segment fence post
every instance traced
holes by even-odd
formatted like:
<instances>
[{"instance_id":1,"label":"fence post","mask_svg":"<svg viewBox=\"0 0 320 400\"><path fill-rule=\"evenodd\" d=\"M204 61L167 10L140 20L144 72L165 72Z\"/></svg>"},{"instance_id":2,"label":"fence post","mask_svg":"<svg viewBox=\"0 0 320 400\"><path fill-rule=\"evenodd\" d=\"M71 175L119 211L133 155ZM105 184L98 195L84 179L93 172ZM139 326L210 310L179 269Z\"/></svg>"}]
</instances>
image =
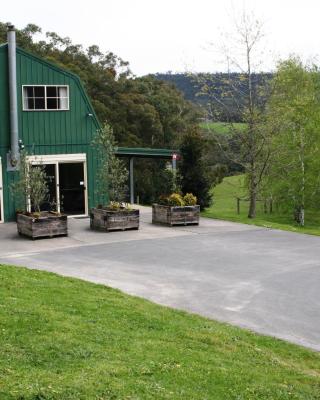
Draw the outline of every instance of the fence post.
<instances>
[{"instance_id":1,"label":"fence post","mask_svg":"<svg viewBox=\"0 0 320 400\"><path fill-rule=\"evenodd\" d=\"M132 157L130 157L129 166L129 172L130 190L130 203L133 204L134 204L134 158Z\"/></svg>"},{"instance_id":2,"label":"fence post","mask_svg":"<svg viewBox=\"0 0 320 400\"><path fill-rule=\"evenodd\" d=\"M237 213L239 216L240 212L240 198L237 197Z\"/></svg>"},{"instance_id":3,"label":"fence post","mask_svg":"<svg viewBox=\"0 0 320 400\"><path fill-rule=\"evenodd\" d=\"M269 209L270 215L273 211L273 200L271 197L269 200Z\"/></svg>"}]
</instances>

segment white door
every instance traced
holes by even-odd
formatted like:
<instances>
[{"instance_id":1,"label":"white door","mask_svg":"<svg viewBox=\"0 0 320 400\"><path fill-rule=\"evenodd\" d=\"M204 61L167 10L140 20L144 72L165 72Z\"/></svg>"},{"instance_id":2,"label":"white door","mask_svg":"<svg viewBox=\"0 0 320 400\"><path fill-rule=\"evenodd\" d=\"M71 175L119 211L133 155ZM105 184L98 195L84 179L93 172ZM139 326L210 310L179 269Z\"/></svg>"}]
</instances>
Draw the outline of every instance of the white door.
<instances>
[{"instance_id":1,"label":"white door","mask_svg":"<svg viewBox=\"0 0 320 400\"><path fill-rule=\"evenodd\" d=\"M3 187L2 170L2 161L0 156L0 223L4 222L4 216L3 199Z\"/></svg>"}]
</instances>

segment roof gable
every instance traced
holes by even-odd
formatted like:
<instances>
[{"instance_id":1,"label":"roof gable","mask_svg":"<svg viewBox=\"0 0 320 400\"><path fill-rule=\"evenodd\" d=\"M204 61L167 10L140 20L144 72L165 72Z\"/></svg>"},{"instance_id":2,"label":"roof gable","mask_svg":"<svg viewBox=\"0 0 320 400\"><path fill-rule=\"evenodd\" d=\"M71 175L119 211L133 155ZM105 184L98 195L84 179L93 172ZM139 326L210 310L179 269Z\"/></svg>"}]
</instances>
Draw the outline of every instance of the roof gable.
<instances>
[{"instance_id":1,"label":"roof gable","mask_svg":"<svg viewBox=\"0 0 320 400\"><path fill-rule=\"evenodd\" d=\"M92 113L98 127L101 126L97 116L90 100L78 75L67 70L61 67L56 64L46 60L27 51L17 46L16 48L16 52L43 65L49 68L74 80L80 92L83 96L89 108L91 113ZM7 42L0 44L0 48L4 48L8 46Z\"/></svg>"}]
</instances>

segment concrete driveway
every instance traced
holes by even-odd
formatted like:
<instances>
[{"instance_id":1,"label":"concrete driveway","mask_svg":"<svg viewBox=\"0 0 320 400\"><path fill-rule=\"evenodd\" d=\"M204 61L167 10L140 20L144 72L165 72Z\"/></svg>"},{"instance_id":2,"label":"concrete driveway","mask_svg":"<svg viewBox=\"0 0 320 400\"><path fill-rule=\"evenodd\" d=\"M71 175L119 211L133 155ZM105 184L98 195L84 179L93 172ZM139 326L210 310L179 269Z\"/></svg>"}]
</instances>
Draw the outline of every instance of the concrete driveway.
<instances>
[{"instance_id":1,"label":"concrete driveway","mask_svg":"<svg viewBox=\"0 0 320 400\"><path fill-rule=\"evenodd\" d=\"M197 313L212 318L249 328L257 332L271 335L320 350L320 237L299 234L203 218L200 226L170 228L151 225L151 209L142 208L142 222L140 231L104 233L89 231L89 219L70 219L70 236L65 238L32 241L17 236L15 224L0 225L0 263L19 265L50 271L112 286L128 293L140 296L161 304Z\"/></svg>"}]
</instances>

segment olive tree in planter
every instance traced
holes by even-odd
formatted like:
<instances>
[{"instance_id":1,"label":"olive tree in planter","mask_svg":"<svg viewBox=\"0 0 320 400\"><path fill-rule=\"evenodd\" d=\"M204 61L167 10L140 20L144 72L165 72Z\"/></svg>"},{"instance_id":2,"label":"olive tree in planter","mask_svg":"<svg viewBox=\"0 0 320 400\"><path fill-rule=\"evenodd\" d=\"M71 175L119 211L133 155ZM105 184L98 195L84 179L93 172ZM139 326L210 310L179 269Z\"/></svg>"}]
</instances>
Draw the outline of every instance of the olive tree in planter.
<instances>
[{"instance_id":1,"label":"olive tree in planter","mask_svg":"<svg viewBox=\"0 0 320 400\"><path fill-rule=\"evenodd\" d=\"M32 165L28 162L26 152L21 152L20 165L17 180L12 185L11 189L18 207L17 216L17 229L19 234L29 237L33 239L43 237L54 237L68 234L67 220L67 216L53 211L41 211L41 206L48 198L48 192L47 177L43 165Z\"/></svg>"},{"instance_id":2,"label":"olive tree in planter","mask_svg":"<svg viewBox=\"0 0 320 400\"><path fill-rule=\"evenodd\" d=\"M97 175L97 195L100 204L96 207L91 209L90 216L90 225L91 229L106 231L135 229L139 229L139 210L131 208L125 201L127 191L128 171L123 162L115 156L116 144L112 129L108 124L105 124L102 129L98 131L93 143L98 152L99 158L99 167Z\"/></svg>"},{"instance_id":3,"label":"olive tree in planter","mask_svg":"<svg viewBox=\"0 0 320 400\"><path fill-rule=\"evenodd\" d=\"M178 193L174 193L169 196L160 196L158 204L153 204L152 209L152 222L156 224L163 224L172 226L175 225L199 225L200 207L197 203L197 198L189 192L183 197Z\"/></svg>"}]
</instances>

